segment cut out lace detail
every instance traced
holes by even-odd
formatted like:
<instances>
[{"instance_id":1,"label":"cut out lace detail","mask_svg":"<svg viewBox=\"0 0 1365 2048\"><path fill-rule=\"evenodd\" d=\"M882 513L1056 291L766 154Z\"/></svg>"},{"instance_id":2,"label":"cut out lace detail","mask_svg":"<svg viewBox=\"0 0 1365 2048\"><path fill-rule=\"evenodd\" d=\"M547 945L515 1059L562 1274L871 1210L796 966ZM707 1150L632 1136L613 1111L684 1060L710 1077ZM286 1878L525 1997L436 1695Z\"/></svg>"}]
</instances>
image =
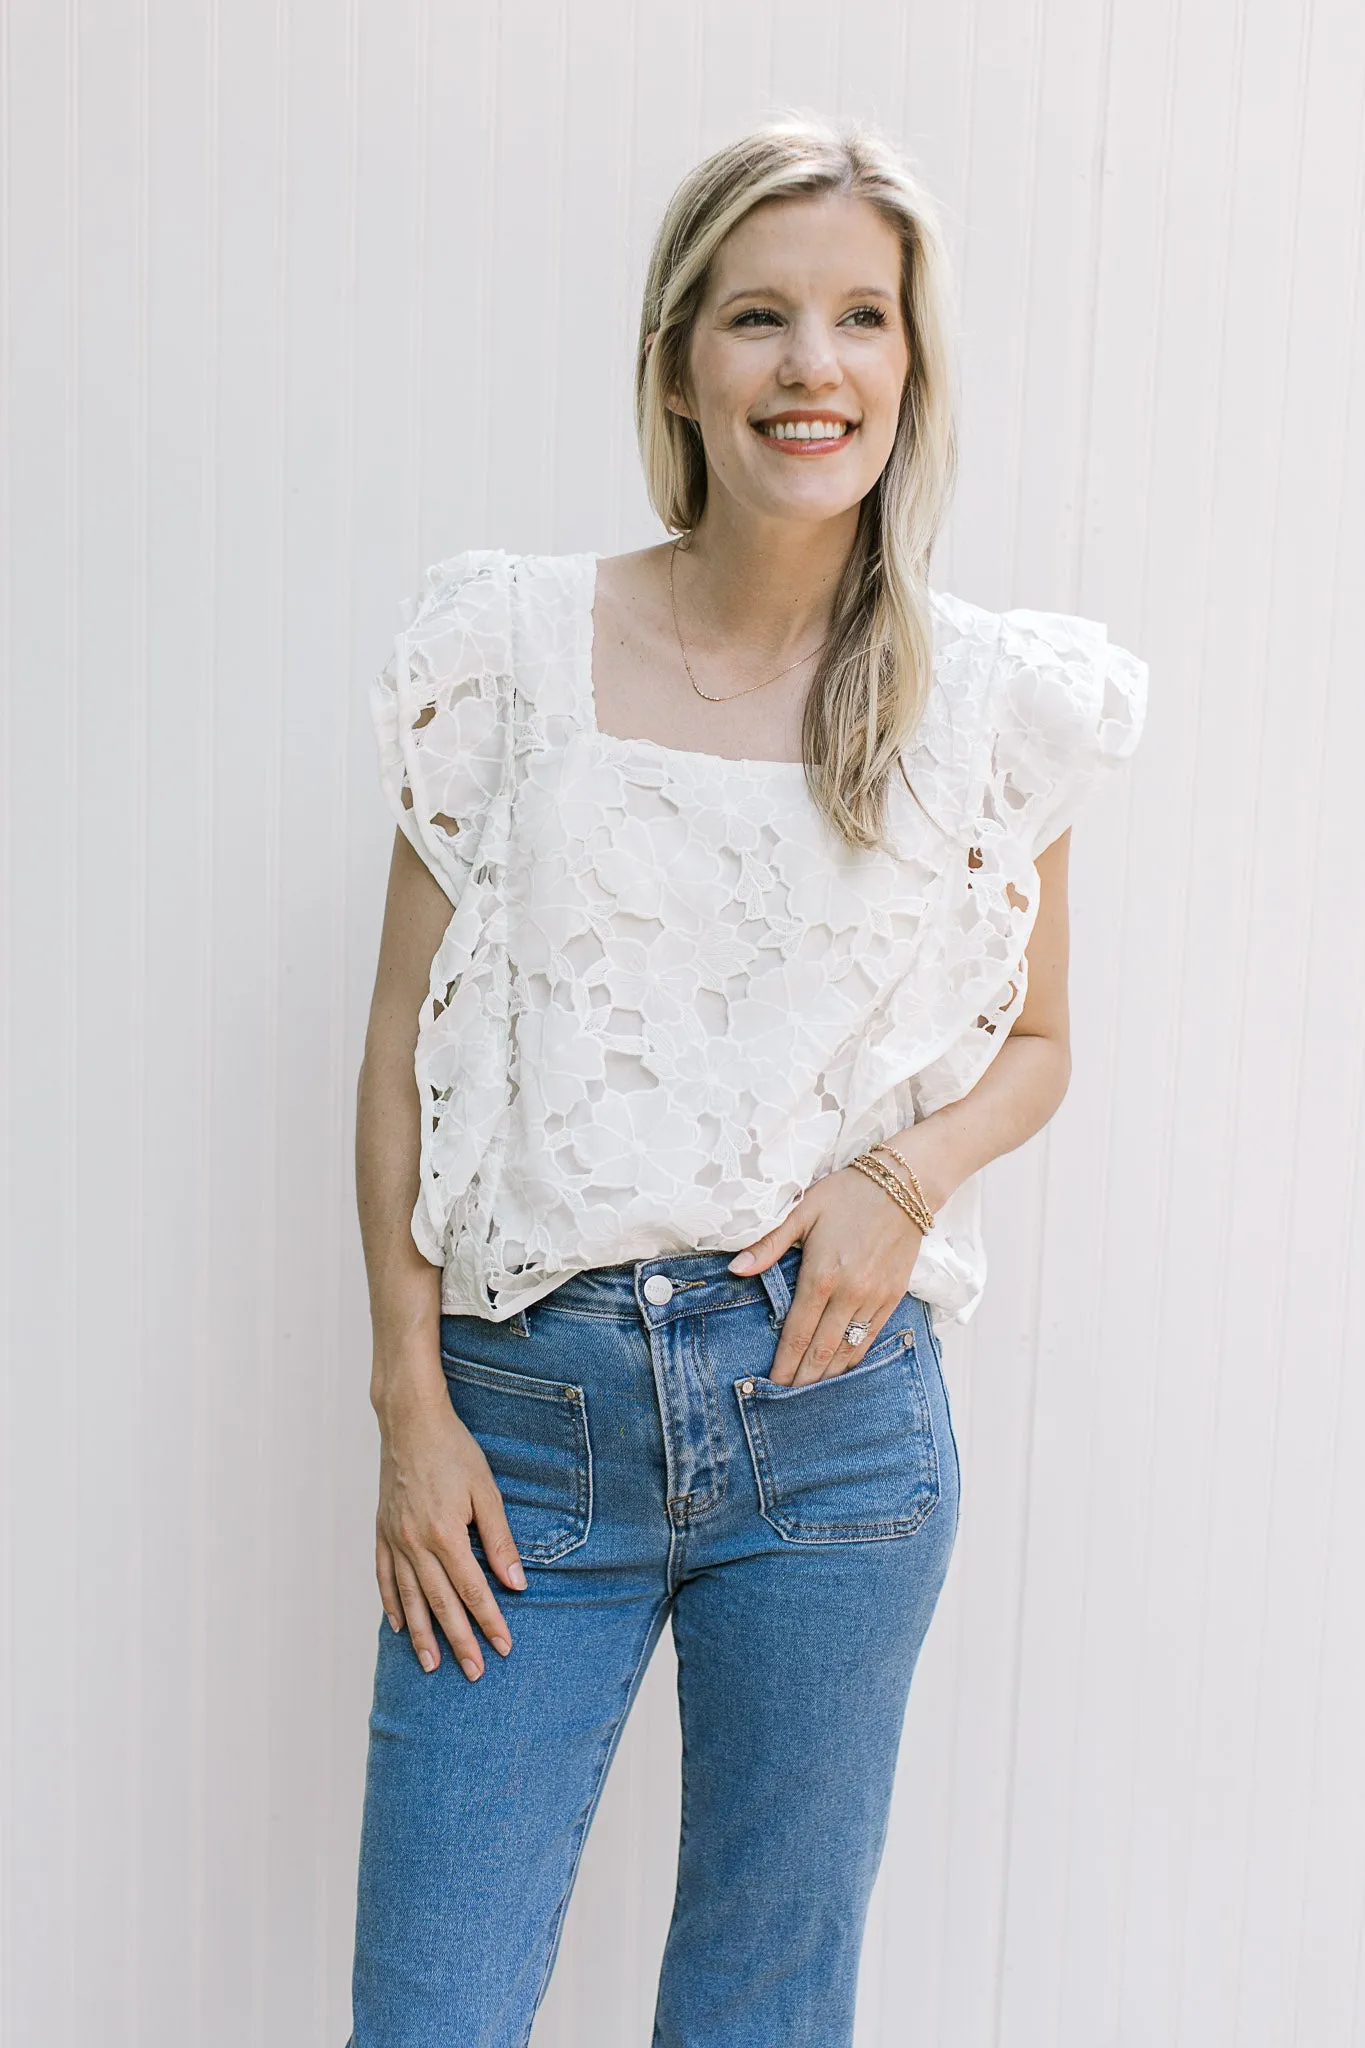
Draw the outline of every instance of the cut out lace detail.
<instances>
[{"instance_id":1,"label":"cut out lace detail","mask_svg":"<svg viewBox=\"0 0 1365 2048\"><path fill-rule=\"evenodd\" d=\"M430 567L371 693L383 785L398 824L452 901L420 1021L415 1070L423 1106L421 1188L411 1227L420 1250L443 1270L442 1309L505 1319L582 1269L690 1249L736 1250L778 1223L811 1182L969 1089L987 1068L1024 1003L1039 851L1067 828L1089 788L1135 748L1146 712L1146 668L1090 621L1020 610L999 615L936 593L934 687L905 764L923 810L897 781L888 814L894 853L854 851L830 833L795 763L729 760L601 734L593 717L590 650L596 556L535 557L476 550ZM966 1321L985 1282L976 1176L945 1205L914 1267L914 1289L946 1315Z\"/></svg>"}]
</instances>

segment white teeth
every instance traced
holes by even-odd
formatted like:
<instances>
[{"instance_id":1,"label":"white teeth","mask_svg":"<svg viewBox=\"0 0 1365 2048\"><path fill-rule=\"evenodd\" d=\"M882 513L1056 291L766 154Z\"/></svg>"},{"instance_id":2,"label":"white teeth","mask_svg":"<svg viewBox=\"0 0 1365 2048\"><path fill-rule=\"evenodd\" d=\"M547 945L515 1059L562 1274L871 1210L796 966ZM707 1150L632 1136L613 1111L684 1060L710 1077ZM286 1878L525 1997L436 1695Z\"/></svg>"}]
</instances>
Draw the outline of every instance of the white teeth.
<instances>
[{"instance_id":1,"label":"white teeth","mask_svg":"<svg viewBox=\"0 0 1365 2048\"><path fill-rule=\"evenodd\" d=\"M779 422L761 425L760 430L772 438L810 440L841 439L848 430L847 423L832 421L799 421L795 422Z\"/></svg>"}]
</instances>

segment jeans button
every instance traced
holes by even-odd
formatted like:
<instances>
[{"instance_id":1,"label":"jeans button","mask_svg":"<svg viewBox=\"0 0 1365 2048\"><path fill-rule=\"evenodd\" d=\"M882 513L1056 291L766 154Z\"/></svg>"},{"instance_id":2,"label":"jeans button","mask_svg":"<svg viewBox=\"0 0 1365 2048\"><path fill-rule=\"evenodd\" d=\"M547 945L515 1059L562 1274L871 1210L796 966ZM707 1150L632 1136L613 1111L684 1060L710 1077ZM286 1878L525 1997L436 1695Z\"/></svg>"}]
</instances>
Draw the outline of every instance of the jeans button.
<instances>
[{"instance_id":1,"label":"jeans button","mask_svg":"<svg viewBox=\"0 0 1365 2048\"><path fill-rule=\"evenodd\" d=\"M648 1275L643 1286L643 1293L645 1298L651 1305L664 1306L673 1298L674 1286L670 1279L662 1273Z\"/></svg>"}]
</instances>

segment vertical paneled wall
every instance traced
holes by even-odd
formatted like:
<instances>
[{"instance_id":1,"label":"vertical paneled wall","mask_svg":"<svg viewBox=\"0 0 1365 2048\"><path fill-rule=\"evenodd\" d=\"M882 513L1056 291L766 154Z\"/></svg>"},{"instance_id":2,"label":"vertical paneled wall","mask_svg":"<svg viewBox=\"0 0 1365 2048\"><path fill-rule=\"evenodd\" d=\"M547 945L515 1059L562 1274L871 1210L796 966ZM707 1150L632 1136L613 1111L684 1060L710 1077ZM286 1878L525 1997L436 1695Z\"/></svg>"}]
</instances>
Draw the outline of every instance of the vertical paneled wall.
<instances>
[{"instance_id":1,"label":"vertical paneled wall","mask_svg":"<svg viewBox=\"0 0 1365 2048\"><path fill-rule=\"evenodd\" d=\"M611 552L652 537L629 429L629 370L647 237L673 181L700 152L786 104L874 118L913 152L942 203L959 268L964 475L937 580L970 598L1086 612L1151 661L1152 709L1140 756L1074 833L1075 1081L1049 1132L990 1171L991 1287L948 1357L966 1484L961 1543L917 1683L864 1972L858 2048L1361 2048L1365 1893L1365 1310L1360 1173L1365 954L1357 838L1365 722L1358 616L1365 519L1361 295L1365 15L1343 0L966 0L959 6L497 0L11 0L3 28L4 387L6 1429L3 2048L341 2048L375 1600L369 1560L376 1453L350 1157L353 1088L389 844L362 693L424 563L467 545ZM677 1741L662 1650L621 1753L586 1861L537 2048L643 2045L672 1875Z\"/></svg>"}]
</instances>

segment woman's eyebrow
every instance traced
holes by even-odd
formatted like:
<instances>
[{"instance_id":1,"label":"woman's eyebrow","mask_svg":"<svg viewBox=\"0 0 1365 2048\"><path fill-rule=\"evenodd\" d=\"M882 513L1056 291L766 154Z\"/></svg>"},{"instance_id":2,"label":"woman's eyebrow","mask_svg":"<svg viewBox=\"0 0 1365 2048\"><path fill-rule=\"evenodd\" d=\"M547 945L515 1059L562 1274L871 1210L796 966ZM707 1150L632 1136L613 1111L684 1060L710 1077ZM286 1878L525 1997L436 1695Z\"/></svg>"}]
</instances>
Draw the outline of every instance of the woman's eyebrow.
<instances>
[{"instance_id":1,"label":"woman's eyebrow","mask_svg":"<svg viewBox=\"0 0 1365 2048\"><path fill-rule=\"evenodd\" d=\"M738 289L730 293L722 300L717 303L717 312L742 298L759 297L778 299L788 296L779 288L770 286L753 286ZM867 285L848 288L844 297L877 298L890 301L895 295L881 287Z\"/></svg>"}]
</instances>

